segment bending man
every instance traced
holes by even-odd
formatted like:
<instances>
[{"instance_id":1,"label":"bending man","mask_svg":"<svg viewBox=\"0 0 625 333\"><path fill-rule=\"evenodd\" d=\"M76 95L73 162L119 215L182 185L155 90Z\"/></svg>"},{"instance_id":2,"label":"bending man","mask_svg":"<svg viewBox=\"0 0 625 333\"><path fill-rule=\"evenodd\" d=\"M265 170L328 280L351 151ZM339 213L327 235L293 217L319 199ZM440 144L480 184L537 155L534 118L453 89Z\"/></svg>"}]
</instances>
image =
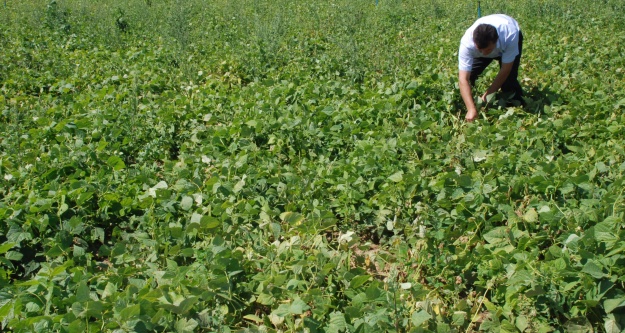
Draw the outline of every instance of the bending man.
<instances>
[{"instance_id":1,"label":"bending man","mask_svg":"<svg viewBox=\"0 0 625 333\"><path fill-rule=\"evenodd\" d=\"M461 40L459 51L459 86L462 98L467 109L466 120L473 121L477 116L477 111L472 94L472 89L477 78L494 59L498 61L500 68L498 73L493 82L480 98L485 101L487 95L499 91L513 93L512 99L518 101L520 105L525 105L522 89L518 80L518 72L522 51L523 37L518 24L513 18L503 14L495 14L480 18L467 30Z\"/></svg>"}]
</instances>

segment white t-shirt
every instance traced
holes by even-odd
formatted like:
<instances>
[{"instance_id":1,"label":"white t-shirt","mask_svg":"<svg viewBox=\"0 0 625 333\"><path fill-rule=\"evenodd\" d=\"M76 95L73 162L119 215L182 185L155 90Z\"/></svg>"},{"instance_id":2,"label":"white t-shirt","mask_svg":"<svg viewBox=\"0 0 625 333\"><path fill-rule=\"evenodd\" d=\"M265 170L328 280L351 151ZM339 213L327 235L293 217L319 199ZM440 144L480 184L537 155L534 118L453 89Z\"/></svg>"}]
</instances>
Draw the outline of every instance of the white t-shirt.
<instances>
[{"instance_id":1,"label":"white t-shirt","mask_svg":"<svg viewBox=\"0 0 625 333\"><path fill-rule=\"evenodd\" d=\"M520 32L519 26L516 20L504 14L493 14L478 19L465 33L460 42L459 55L459 70L466 71L471 71L473 63L473 59L481 57L491 58L502 57L502 63L511 63L519 53L518 45ZM473 40L473 32L479 24L488 24L495 27L499 37L494 50L488 55L484 56L478 51Z\"/></svg>"}]
</instances>

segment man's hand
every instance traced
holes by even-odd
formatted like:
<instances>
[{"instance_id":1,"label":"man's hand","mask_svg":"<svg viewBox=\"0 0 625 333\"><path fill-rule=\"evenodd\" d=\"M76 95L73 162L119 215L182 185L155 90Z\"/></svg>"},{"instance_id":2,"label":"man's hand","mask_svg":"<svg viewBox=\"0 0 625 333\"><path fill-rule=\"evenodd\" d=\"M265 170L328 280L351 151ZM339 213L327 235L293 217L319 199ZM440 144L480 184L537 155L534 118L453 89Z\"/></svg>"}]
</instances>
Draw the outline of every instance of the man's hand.
<instances>
[{"instance_id":1,"label":"man's hand","mask_svg":"<svg viewBox=\"0 0 625 333\"><path fill-rule=\"evenodd\" d=\"M487 96L490 94L487 92L485 92L480 98L483 104L485 105L487 102Z\"/></svg>"},{"instance_id":2,"label":"man's hand","mask_svg":"<svg viewBox=\"0 0 625 333\"><path fill-rule=\"evenodd\" d=\"M474 108L468 110L466 115L465 118L466 121L471 122L476 119L478 114L476 109Z\"/></svg>"}]
</instances>

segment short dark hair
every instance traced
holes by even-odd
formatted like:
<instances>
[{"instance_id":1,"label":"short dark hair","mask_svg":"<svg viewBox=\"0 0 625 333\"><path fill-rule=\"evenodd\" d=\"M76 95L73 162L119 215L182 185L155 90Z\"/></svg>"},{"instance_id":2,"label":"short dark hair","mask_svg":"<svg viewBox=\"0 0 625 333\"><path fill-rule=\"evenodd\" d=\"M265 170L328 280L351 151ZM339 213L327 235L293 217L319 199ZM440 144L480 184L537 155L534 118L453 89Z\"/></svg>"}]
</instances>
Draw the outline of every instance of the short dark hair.
<instances>
[{"instance_id":1,"label":"short dark hair","mask_svg":"<svg viewBox=\"0 0 625 333\"><path fill-rule=\"evenodd\" d=\"M478 49L483 49L487 47L492 43L496 43L498 39L498 34L496 29L494 26L487 24L479 24L475 29L473 33L473 40L476 45Z\"/></svg>"}]
</instances>

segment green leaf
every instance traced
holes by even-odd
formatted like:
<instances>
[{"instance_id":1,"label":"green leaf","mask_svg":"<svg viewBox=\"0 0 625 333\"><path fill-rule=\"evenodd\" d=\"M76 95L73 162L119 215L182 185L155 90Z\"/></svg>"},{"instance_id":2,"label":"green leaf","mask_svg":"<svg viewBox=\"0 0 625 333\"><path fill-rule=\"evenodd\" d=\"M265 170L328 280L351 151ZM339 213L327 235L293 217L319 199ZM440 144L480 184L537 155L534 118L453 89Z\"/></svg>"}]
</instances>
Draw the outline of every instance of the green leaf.
<instances>
[{"instance_id":1,"label":"green leaf","mask_svg":"<svg viewBox=\"0 0 625 333\"><path fill-rule=\"evenodd\" d=\"M350 288L354 289L359 287L365 284L371 277L368 275L361 275L354 277L350 282Z\"/></svg>"},{"instance_id":2,"label":"green leaf","mask_svg":"<svg viewBox=\"0 0 625 333\"><path fill-rule=\"evenodd\" d=\"M625 297L621 297L623 298L615 299L609 299L605 301L604 302L604 308L607 313L611 313L612 312L617 308L625 306Z\"/></svg>"},{"instance_id":3,"label":"green leaf","mask_svg":"<svg viewBox=\"0 0 625 333\"><path fill-rule=\"evenodd\" d=\"M298 298L293 301L294 302L290 305L289 310L290 314L299 315L303 314L306 310L310 309L310 308L305 302Z\"/></svg>"},{"instance_id":4,"label":"green leaf","mask_svg":"<svg viewBox=\"0 0 625 333\"><path fill-rule=\"evenodd\" d=\"M593 328L591 324L587 318L583 317L576 317L569 320L563 325L565 332L570 333L583 333L592 332Z\"/></svg>"},{"instance_id":5,"label":"green leaf","mask_svg":"<svg viewBox=\"0 0 625 333\"><path fill-rule=\"evenodd\" d=\"M181 302L177 306L172 304L161 304L162 307L174 313L179 315L183 315L190 311L195 304L199 301L199 297L193 296L185 299Z\"/></svg>"},{"instance_id":6,"label":"green leaf","mask_svg":"<svg viewBox=\"0 0 625 333\"><path fill-rule=\"evenodd\" d=\"M376 283L373 283L369 285L370 286L366 289L365 293L367 297L367 299L371 301L376 299L382 295L382 291L374 284Z\"/></svg>"},{"instance_id":7,"label":"green leaf","mask_svg":"<svg viewBox=\"0 0 625 333\"><path fill-rule=\"evenodd\" d=\"M344 331L347 329L347 324L343 313L335 311L329 315L329 322L326 331L328 333L336 333Z\"/></svg>"},{"instance_id":8,"label":"green leaf","mask_svg":"<svg viewBox=\"0 0 625 333\"><path fill-rule=\"evenodd\" d=\"M604 323L604 327L605 333L621 333L621 329L614 315L615 314L610 314L608 315L607 315Z\"/></svg>"},{"instance_id":9,"label":"green leaf","mask_svg":"<svg viewBox=\"0 0 625 333\"><path fill-rule=\"evenodd\" d=\"M119 171L125 168L126 167L122 159L118 156L111 156L107 161L107 165L113 168L113 170L118 171Z\"/></svg>"},{"instance_id":10,"label":"green leaf","mask_svg":"<svg viewBox=\"0 0 625 333\"><path fill-rule=\"evenodd\" d=\"M102 293L102 299L105 299L110 296L115 294L118 291L114 283L108 282L105 287Z\"/></svg>"},{"instance_id":11,"label":"green leaf","mask_svg":"<svg viewBox=\"0 0 625 333\"><path fill-rule=\"evenodd\" d=\"M487 159L489 152L488 150L477 150L473 155L473 161L476 162L481 162Z\"/></svg>"},{"instance_id":12,"label":"green leaf","mask_svg":"<svg viewBox=\"0 0 625 333\"><path fill-rule=\"evenodd\" d=\"M233 191L235 194L238 193L242 190L245 185L245 175L241 180L236 183L233 189Z\"/></svg>"},{"instance_id":13,"label":"green leaf","mask_svg":"<svg viewBox=\"0 0 625 333\"><path fill-rule=\"evenodd\" d=\"M12 248L12 247L16 245L13 243L5 243L1 245L0 246L0 254L4 254L5 253Z\"/></svg>"},{"instance_id":14,"label":"green leaf","mask_svg":"<svg viewBox=\"0 0 625 333\"><path fill-rule=\"evenodd\" d=\"M591 261L588 261L584 266L582 270L582 272L586 273L597 279L601 279L601 278L605 277L605 275L602 270L600 266L598 266L595 262Z\"/></svg>"},{"instance_id":15,"label":"green leaf","mask_svg":"<svg viewBox=\"0 0 625 333\"><path fill-rule=\"evenodd\" d=\"M273 296L265 293L261 293L256 299L256 302L261 304L270 306L271 305L275 302L275 300Z\"/></svg>"},{"instance_id":16,"label":"green leaf","mask_svg":"<svg viewBox=\"0 0 625 333\"><path fill-rule=\"evenodd\" d=\"M240 156L237 160L235 164L235 168L239 169L240 168L245 165L247 165L248 156L244 154L245 155Z\"/></svg>"},{"instance_id":17,"label":"green leaf","mask_svg":"<svg viewBox=\"0 0 625 333\"><path fill-rule=\"evenodd\" d=\"M285 212L280 215L280 217L284 223L285 222L292 225L299 225L304 220L304 216L298 213L292 212Z\"/></svg>"},{"instance_id":18,"label":"green leaf","mask_svg":"<svg viewBox=\"0 0 625 333\"><path fill-rule=\"evenodd\" d=\"M389 177L390 180L397 183L402 181L403 180L403 176L404 172L402 171L398 171Z\"/></svg>"},{"instance_id":19,"label":"green leaf","mask_svg":"<svg viewBox=\"0 0 625 333\"><path fill-rule=\"evenodd\" d=\"M418 312L413 312L411 319L413 325L418 327L430 320L432 316L424 310L422 310Z\"/></svg>"},{"instance_id":20,"label":"green leaf","mask_svg":"<svg viewBox=\"0 0 625 333\"><path fill-rule=\"evenodd\" d=\"M135 305L129 306L120 311L120 317L121 319L126 321L131 319L134 317L138 316L140 313L140 306L141 305L137 304Z\"/></svg>"},{"instance_id":21,"label":"green leaf","mask_svg":"<svg viewBox=\"0 0 625 333\"><path fill-rule=\"evenodd\" d=\"M81 281L78 286L76 294L76 301L79 302L86 302L90 300L90 290L85 281Z\"/></svg>"},{"instance_id":22,"label":"green leaf","mask_svg":"<svg viewBox=\"0 0 625 333\"><path fill-rule=\"evenodd\" d=\"M263 320L259 317L255 315L249 314L247 315L246 315L242 318L255 322L257 324L262 324L263 322Z\"/></svg>"},{"instance_id":23,"label":"green leaf","mask_svg":"<svg viewBox=\"0 0 625 333\"><path fill-rule=\"evenodd\" d=\"M198 327L198 323L196 320L192 319L181 318L176 322L175 326L176 332L181 333L193 333L196 327L197 328Z\"/></svg>"},{"instance_id":24,"label":"green leaf","mask_svg":"<svg viewBox=\"0 0 625 333\"><path fill-rule=\"evenodd\" d=\"M5 254L5 258L12 261L19 261L23 258L23 254L21 252L13 251L9 251Z\"/></svg>"},{"instance_id":25,"label":"green leaf","mask_svg":"<svg viewBox=\"0 0 625 333\"><path fill-rule=\"evenodd\" d=\"M183 196L183 197L181 200L180 205L181 209L187 211L192 208L193 204L193 198L189 196Z\"/></svg>"},{"instance_id":26,"label":"green leaf","mask_svg":"<svg viewBox=\"0 0 625 333\"><path fill-rule=\"evenodd\" d=\"M86 330L86 325L83 319L77 319L70 323L70 324L67 329L69 333L84 333Z\"/></svg>"},{"instance_id":27,"label":"green leaf","mask_svg":"<svg viewBox=\"0 0 625 333\"><path fill-rule=\"evenodd\" d=\"M533 223L538 221L538 214L534 208L530 208L523 216L523 218L526 222Z\"/></svg>"},{"instance_id":28,"label":"green leaf","mask_svg":"<svg viewBox=\"0 0 625 333\"><path fill-rule=\"evenodd\" d=\"M204 229L213 229L218 227L222 224L221 223L218 219L210 216L202 216L200 222L201 228Z\"/></svg>"},{"instance_id":29,"label":"green leaf","mask_svg":"<svg viewBox=\"0 0 625 333\"><path fill-rule=\"evenodd\" d=\"M528 319L526 316L522 315L518 317L517 317L515 321L515 326L522 332L524 332L527 328L529 325Z\"/></svg>"},{"instance_id":30,"label":"green leaf","mask_svg":"<svg viewBox=\"0 0 625 333\"><path fill-rule=\"evenodd\" d=\"M508 227L500 226L502 227L497 227L493 229L487 233L483 236L486 241L490 244L497 244L508 241L507 240L508 235L507 228Z\"/></svg>"},{"instance_id":31,"label":"green leaf","mask_svg":"<svg viewBox=\"0 0 625 333\"><path fill-rule=\"evenodd\" d=\"M54 277L62 273L66 272L67 269L73 265L73 261L69 260L62 265L56 267L49 273L49 277Z\"/></svg>"}]
</instances>

